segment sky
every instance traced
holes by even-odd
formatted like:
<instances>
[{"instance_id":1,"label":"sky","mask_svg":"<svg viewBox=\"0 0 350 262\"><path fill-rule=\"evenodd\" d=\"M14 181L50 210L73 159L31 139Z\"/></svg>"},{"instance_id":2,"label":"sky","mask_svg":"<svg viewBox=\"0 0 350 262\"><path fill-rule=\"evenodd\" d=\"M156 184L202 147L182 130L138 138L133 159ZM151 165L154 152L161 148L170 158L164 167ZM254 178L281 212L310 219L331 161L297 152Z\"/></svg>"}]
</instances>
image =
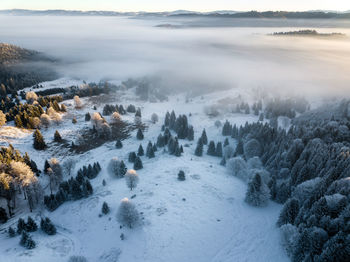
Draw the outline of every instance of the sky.
<instances>
[{"instance_id":1,"label":"sky","mask_svg":"<svg viewBox=\"0 0 350 262\"><path fill-rule=\"evenodd\" d=\"M350 0L0 0L0 9L15 9L13 8L24 9L42 10L51 9L82 10L102 10L125 11L170 11L182 9L186 10L201 11L226 10L236 10L241 11L256 10L260 11L273 10L300 11L313 10L334 10L343 11L350 10Z\"/></svg>"}]
</instances>

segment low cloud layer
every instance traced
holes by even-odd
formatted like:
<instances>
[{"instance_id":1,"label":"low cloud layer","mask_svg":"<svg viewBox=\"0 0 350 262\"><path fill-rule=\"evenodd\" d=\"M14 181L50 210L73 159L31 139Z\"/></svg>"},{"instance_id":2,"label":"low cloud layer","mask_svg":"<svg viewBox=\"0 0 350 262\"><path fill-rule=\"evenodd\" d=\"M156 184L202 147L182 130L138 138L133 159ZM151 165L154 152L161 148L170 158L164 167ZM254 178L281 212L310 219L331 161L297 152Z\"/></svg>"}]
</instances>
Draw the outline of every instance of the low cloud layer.
<instances>
[{"instance_id":1,"label":"low cloud layer","mask_svg":"<svg viewBox=\"0 0 350 262\"><path fill-rule=\"evenodd\" d=\"M0 29L1 41L44 52L64 61L57 69L62 75L97 81L102 78L124 80L129 77L161 76L168 88L184 90L201 90L240 87L261 87L301 95L326 95L333 94L347 95L350 88L350 40L347 36L342 38L278 37L266 35L276 31L296 30L296 28L280 28L277 21L275 27L213 27L209 28L191 27L175 29L153 27L167 21L143 20L115 17L28 17L0 16ZM321 32L341 32L350 35L350 29L342 27L317 29Z\"/></svg>"}]
</instances>

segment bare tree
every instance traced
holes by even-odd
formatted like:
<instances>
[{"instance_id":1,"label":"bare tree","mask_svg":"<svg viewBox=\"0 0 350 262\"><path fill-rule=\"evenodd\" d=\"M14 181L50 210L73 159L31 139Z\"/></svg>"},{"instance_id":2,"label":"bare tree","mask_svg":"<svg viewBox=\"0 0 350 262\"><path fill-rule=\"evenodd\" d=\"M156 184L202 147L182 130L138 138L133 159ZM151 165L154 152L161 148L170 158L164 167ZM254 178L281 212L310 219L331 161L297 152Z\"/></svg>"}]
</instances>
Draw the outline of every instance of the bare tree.
<instances>
[{"instance_id":1,"label":"bare tree","mask_svg":"<svg viewBox=\"0 0 350 262\"><path fill-rule=\"evenodd\" d=\"M49 115L45 114L42 114L40 117L41 124L45 127L47 128L50 124L51 123L51 119L50 119Z\"/></svg>"},{"instance_id":2,"label":"bare tree","mask_svg":"<svg viewBox=\"0 0 350 262\"><path fill-rule=\"evenodd\" d=\"M76 164L76 162L71 158L67 159L63 164L63 168L65 172L66 173L70 176L72 171L74 168Z\"/></svg>"}]
</instances>

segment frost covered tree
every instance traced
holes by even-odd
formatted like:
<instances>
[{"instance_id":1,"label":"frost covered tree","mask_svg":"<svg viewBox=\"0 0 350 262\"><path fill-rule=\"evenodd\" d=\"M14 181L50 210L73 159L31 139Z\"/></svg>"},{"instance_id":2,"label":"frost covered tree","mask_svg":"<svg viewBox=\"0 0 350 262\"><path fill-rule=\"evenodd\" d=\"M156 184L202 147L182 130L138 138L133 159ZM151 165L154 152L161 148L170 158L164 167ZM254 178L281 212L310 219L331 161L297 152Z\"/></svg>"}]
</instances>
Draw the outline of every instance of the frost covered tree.
<instances>
[{"instance_id":1,"label":"frost covered tree","mask_svg":"<svg viewBox=\"0 0 350 262\"><path fill-rule=\"evenodd\" d=\"M63 168L64 172L70 176L72 171L74 168L76 164L76 161L74 159L70 158L66 160L63 164Z\"/></svg>"},{"instance_id":2,"label":"frost covered tree","mask_svg":"<svg viewBox=\"0 0 350 262\"><path fill-rule=\"evenodd\" d=\"M121 121L121 117L119 113L118 112L114 112L111 116L111 119L112 123L119 123Z\"/></svg>"},{"instance_id":3,"label":"frost covered tree","mask_svg":"<svg viewBox=\"0 0 350 262\"><path fill-rule=\"evenodd\" d=\"M136 188L137 185L139 181L139 177L135 170L131 169L132 170L128 170L125 176L125 180L128 188L130 188L131 192L134 188Z\"/></svg>"},{"instance_id":4,"label":"frost covered tree","mask_svg":"<svg viewBox=\"0 0 350 262\"><path fill-rule=\"evenodd\" d=\"M260 174L255 174L251 180L248 184L248 188L246 194L245 201L249 204L253 206L266 206L268 202L270 195L268 188L264 183L261 178Z\"/></svg>"},{"instance_id":5,"label":"frost covered tree","mask_svg":"<svg viewBox=\"0 0 350 262\"><path fill-rule=\"evenodd\" d=\"M135 205L127 198L122 199L122 200L117 213L117 218L118 222L127 226L130 228L132 228L138 225L140 221L140 217Z\"/></svg>"},{"instance_id":6,"label":"frost covered tree","mask_svg":"<svg viewBox=\"0 0 350 262\"><path fill-rule=\"evenodd\" d=\"M233 174L232 175L242 179L245 181L247 181L249 177L249 175L246 162L243 158L239 157L234 157L236 158L232 158L227 161L226 166L229 173L229 174Z\"/></svg>"},{"instance_id":7,"label":"frost covered tree","mask_svg":"<svg viewBox=\"0 0 350 262\"><path fill-rule=\"evenodd\" d=\"M157 123L159 119L157 114L155 113L153 113L151 117L151 120L153 124Z\"/></svg>"},{"instance_id":8,"label":"frost covered tree","mask_svg":"<svg viewBox=\"0 0 350 262\"><path fill-rule=\"evenodd\" d=\"M102 117L99 113L96 112L95 111L91 117L91 121L93 125L93 127L97 130L99 129L103 122L103 118Z\"/></svg>"},{"instance_id":9,"label":"frost covered tree","mask_svg":"<svg viewBox=\"0 0 350 262\"><path fill-rule=\"evenodd\" d=\"M21 240L20 241L20 245L28 249L32 249L36 247L36 243L35 242L28 233L24 231L25 232L22 232Z\"/></svg>"},{"instance_id":10,"label":"frost covered tree","mask_svg":"<svg viewBox=\"0 0 350 262\"><path fill-rule=\"evenodd\" d=\"M0 110L0 126L1 128L4 124L5 126L6 120L6 115L2 112L4 111Z\"/></svg>"},{"instance_id":11,"label":"frost covered tree","mask_svg":"<svg viewBox=\"0 0 350 262\"><path fill-rule=\"evenodd\" d=\"M50 181L50 185L51 193L53 189L57 189L60 183L62 182L63 178L63 173L62 168L58 159L54 158L51 158L49 161L50 168L48 172L49 177Z\"/></svg>"},{"instance_id":12,"label":"frost covered tree","mask_svg":"<svg viewBox=\"0 0 350 262\"><path fill-rule=\"evenodd\" d=\"M38 129L36 129L33 135L34 140L33 147L37 150L44 150L46 148L46 144L44 140L44 138L41 133Z\"/></svg>"},{"instance_id":13,"label":"frost covered tree","mask_svg":"<svg viewBox=\"0 0 350 262\"><path fill-rule=\"evenodd\" d=\"M297 217L299 210L299 201L293 198L291 199L289 199L285 204L281 212L278 220L277 223L278 226L281 226L285 224L294 224L295 218Z\"/></svg>"},{"instance_id":14,"label":"frost covered tree","mask_svg":"<svg viewBox=\"0 0 350 262\"><path fill-rule=\"evenodd\" d=\"M42 114L40 117L40 119L41 125L45 127L46 128L51 124L51 120L50 116L46 114Z\"/></svg>"},{"instance_id":15,"label":"frost covered tree","mask_svg":"<svg viewBox=\"0 0 350 262\"><path fill-rule=\"evenodd\" d=\"M80 96L75 95L73 99L74 99L75 108L77 109L81 109L83 105L79 97Z\"/></svg>"},{"instance_id":16,"label":"frost covered tree","mask_svg":"<svg viewBox=\"0 0 350 262\"><path fill-rule=\"evenodd\" d=\"M257 156L261 156L261 152L262 152L261 146L258 140L254 139L252 139L248 141L244 144L244 154L246 159L248 159Z\"/></svg>"},{"instance_id":17,"label":"frost covered tree","mask_svg":"<svg viewBox=\"0 0 350 262\"><path fill-rule=\"evenodd\" d=\"M35 92L31 91L30 91L26 93L26 99L29 104L33 104L36 100L37 102L38 97Z\"/></svg>"},{"instance_id":18,"label":"frost covered tree","mask_svg":"<svg viewBox=\"0 0 350 262\"><path fill-rule=\"evenodd\" d=\"M33 220L31 216L28 216L26 226L26 231L29 232L33 232L37 231L38 227L34 220Z\"/></svg>"},{"instance_id":19,"label":"frost covered tree","mask_svg":"<svg viewBox=\"0 0 350 262\"><path fill-rule=\"evenodd\" d=\"M123 178L126 172L126 167L123 161L124 160L120 160L116 157L115 157L111 159L108 166L108 170L111 175L116 177L118 178Z\"/></svg>"}]
</instances>

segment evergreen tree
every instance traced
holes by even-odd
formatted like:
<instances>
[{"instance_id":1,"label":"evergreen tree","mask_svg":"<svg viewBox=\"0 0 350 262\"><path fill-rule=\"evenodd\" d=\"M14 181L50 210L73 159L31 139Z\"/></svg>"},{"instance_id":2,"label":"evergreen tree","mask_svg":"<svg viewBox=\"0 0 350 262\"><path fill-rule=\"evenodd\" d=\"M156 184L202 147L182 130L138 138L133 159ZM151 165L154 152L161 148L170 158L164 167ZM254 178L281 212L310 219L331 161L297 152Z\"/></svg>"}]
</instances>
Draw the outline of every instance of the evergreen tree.
<instances>
[{"instance_id":1,"label":"evergreen tree","mask_svg":"<svg viewBox=\"0 0 350 262\"><path fill-rule=\"evenodd\" d=\"M248 184L248 189L246 193L245 201L249 204L253 206L266 206L269 198L269 192L267 187L263 182L261 178L260 174L256 173Z\"/></svg>"},{"instance_id":2,"label":"evergreen tree","mask_svg":"<svg viewBox=\"0 0 350 262\"><path fill-rule=\"evenodd\" d=\"M62 138L59 132L56 130L54 136L54 141L57 142L61 142L62 140Z\"/></svg>"},{"instance_id":3,"label":"evergreen tree","mask_svg":"<svg viewBox=\"0 0 350 262\"><path fill-rule=\"evenodd\" d=\"M236 156L241 155L244 153L243 150L243 141L241 139L238 141L238 145L237 143L235 154Z\"/></svg>"},{"instance_id":4,"label":"evergreen tree","mask_svg":"<svg viewBox=\"0 0 350 262\"><path fill-rule=\"evenodd\" d=\"M87 121L87 122L91 120L91 116L89 112L88 111L85 115L85 121Z\"/></svg>"},{"instance_id":5,"label":"evergreen tree","mask_svg":"<svg viewBox=\"0 0 350 262\"><path fill-rule=\"evenodd\" d=\"M228 138L225 138L224 145L224 147L228 145L229 145L229 141Z\"/></svg>"},{"instance_id":6,"label":"evergreen tree","mask_svg":"<svg viewBox=\"0 0 350 262\"><path fill-rule=\"evenodd\" d=\"M170 124L170 114L167 110L164 123L164 126L168 127Z\"/></svg>"},{"instance_id":7,"label":"evergreen tree","mask_svg":"<svg viewBox=\"0 0 350 262\"><path fill-rule=\"evenodd\" d=\"M138 108L135 114L135 117L140 117L141 119L141 110L142 109Z\"/></svg>"},{"instance_id":8,"label":"evergreen tree","mask_svg":"<svg viewBox=\"0 0 350 262\"><path fill-rule=\"evenodd\" d=\"M149 158L154 158L155 156L152 143L150 142L149 141L146 151L146 156Z\"/></svg>"},{"instance_id":9,"label":"evergreen tree","mask_svg":"<svg viewBox=\"0 0 350 262\"><path fill-rule=\"evenodd\" d=\"M21 246L25 247L29 238L29 234L25 231L24 230L21 234L23 235L21 235L20 244Z\"/></svg>"},{"instance_id":10,"label":"evergreen tree","mask_svg":"<svg viewBox=\"0 0 350 262\"><path fill-rule=\"evenodd\" d=\"M195 150L195 155L198 156L202 156L203 154L203 145L202 138L199 138L198 141L197 146Z\"/></svg>"},{"instance_id":11,"label":"evergreen tree","mask_svg":"<svg viewBox=\"0 0 350 262\"><path fill-rule=\"evenodd\" d=\"M120 149L124 146L123 145L120 139L118 139L116 143L116 148L118 149Z\"/></svg>"},{"instance_id":12,"label":"evergreen tree","mask_svg":"<svg viewBox=\"0 0 350 262\"><path fill-rule=\"evenodd\" d=\"M136 136L138 140L143 140L144 138L144 136L142 130L139 128L137 132L137 136Z\"/></svg>"},{"instance_id":13,"label":"evergreen tree","mask_svg":"<svg viewBox=\"0 0 350 262\"><path fill-rule=\"evenodd\" d=\"M29 232L34 232L36 231L38 227L34 220L29 216L28 215L26 226L26 231Z\"/></svg>"},{"instance_id":14,"label":"evergreen tree","mask_svg":"<svg viewBox=\"0 0 350 262\"><path fill-rule=\"evenodd\" d=\"M207 154L213 156L215 156L216 148L215 150L215 145L214 141L210 141L207 151Z\"/></svg>"},{"instance_id":15,"label":"evergreen tree","mask_svg":"<svg viewBox=\"0 0 350 262\"><path fill-rule=\"evenodd\" d=\"M17 224L17 233L20 234L24 231L26 230L26 224L24 220L25 219L19 218Z\"/></svg>"},{"instance_id":16,"label":"evergreen tree","mask_svg":"<svg viewBox=\"0 0 350 262\"><path fill-rule=\"evenodd\" d=\"M140 157L136 157L134 164L134 170L138 170L143 168L143 165Z\"/></svg>"},{"instance_id":17,"label":"evergreen tree","mask_svg":"<svg viewBox=\"0 0 350 262\"><path fill-rule=\"evenodd\" d=\"M206 136L206 131L207 130L203 129L201 137L203 145L207 145L208 141L207 134Z\"/></svg>"},{"instance_id":18,"label":"evergreen tree","mask_svg":"<svg viewBox=\"0 0 350 262\"><path fill-rule=\"evenodd\" d=\"M55 235L57 230L56 229L56 228L49 218L47 216L46 218L42 218L40 224L41 230L47 234L50 235Z\"/></svg>"},{"instance_id":19,"label":"evergreen tree","mask_svg":"<svg viewBox=\"0 0 350 262\"><path fill-rule=\"evenodd\" d=\"M11 238L15 236L16 234L15 230L10 226L8 232L9 237L11 237Z\"/></svg>"},{"instance_id":20,"label":"evergreen tree","mask_svg":"<svg viewBox=\"0 0 350 262\"><path fill-rule=\"evenodd\" d=\"M136 158L137 157L135 152L130 152L129 154L128 161L132 163L134 163Z\"/></svg>"},{"instance_id":21,"label":"evergreen tree","mask_svg":"<svg viewBox=\"0 0 350 262\"><path fill-rule=\"evenodd\" d=\"M139 145L141 146L139 146L137 155L140 156L144 156L144 150L141 144Z\"/></svg>"},{"instance_id":22,"label":"evergreen tree","mask_svg":"<svg viewBox=\"0 0 350 262\"><path fill-rule=\"evenodd\" d=\"M171 112L169 126L170 129L174 129L175 127L176 120L176 116L174 110Z\"/></svg>"},{"instance_id":23,"label":"evergreen tree","mask_svg":"<svg viewBox=\"0 0 350 262\"><path fill-rule=\"evenodd\" d=\"M223 157L220 163L220 165L225 166L226 166L226 159L227 158Z\"/></svg>"},{"instance_id":24,"label":"evergreen tree","mask_svg":"<svg viewBox=\"0 0 350 262\"><path fill-rule=\"evenodd\" d=\"M180 181L184 181L185 179L185 175L184 171L180 170L178 174L178 180Z\"/></svg>"},{"instance_id":25,"label":"evergreen tree","mask_svg":"<svg viewBox=\"0 0 350 262\"><path fill-rule=\"evenodd\" d=\"M192 125L188 127L187 135L187 139L190 141L193 141L194 139L194 129Z\"/></svg>"},{"instance_id":26,"label":"evergreen tree","mask_svg":"<svg viewBox=\"0 0 350 262\"><path fill-rule=\"evenodd\" d=\"M41 150L45 149L46 145L46 144L43 137L41 133L38 129L36 129L33 135L34 139L33 147L37 150Z\"/></svg>"},{"instance_id":27,"label":"evergreen tree","mask_svg":"<svg viewBox=\"0 0 350 262\"><path fill-rule=\"evenodd\" d=\"M223 155L222 143L220 142L218 142L216 148L215 155L218 157L222 157Z\"/></svg>"},{"instance_id":28,"label":"evergreen tree","mask_svg":"<svg viewBox=\"0 0 350 262\"><path fill-rule=\"evenodd\" d=\"M106 215L107 214L110 212L110 209L107 203L105 202L103 202L102 209L102 213Z\"/></svg>"},{"instance_id":29,"label":"evergreen tree","mask_svg":"<svg viewBox=\"0 0 350 262\"><path fill-rule=\"evenodd\" d=\"M6 223L8 221L8 217L5 209L1 207L0 208L0 223ZM1 184L1 180L0 182Z\"/></svg>"},{"instance_id":30,"label":"evergreen tree","mask_svg":"<svg viewBox=\"0 0 350 262\"><path fill-rule=\"evenodd\" d=\"M291 198L293 199L289 199L285 204L281 212L278 220L277 223L278 226L281 226L285 224L294 224L295 218L297 217L299 210L299 202L297 199Z\"/></svg>"},{"instance_id":31,"label":"evergreen tree","mask_svg":"<svg viewBox=\"0 0 350 262\"><path fill-rule=\"evenodd\" d=\"M161 134L160 133L157 139L157 147L160 147L158 148L163 147L165 146L165 139L163 135Z\"/></svg>"}]
</instances>

